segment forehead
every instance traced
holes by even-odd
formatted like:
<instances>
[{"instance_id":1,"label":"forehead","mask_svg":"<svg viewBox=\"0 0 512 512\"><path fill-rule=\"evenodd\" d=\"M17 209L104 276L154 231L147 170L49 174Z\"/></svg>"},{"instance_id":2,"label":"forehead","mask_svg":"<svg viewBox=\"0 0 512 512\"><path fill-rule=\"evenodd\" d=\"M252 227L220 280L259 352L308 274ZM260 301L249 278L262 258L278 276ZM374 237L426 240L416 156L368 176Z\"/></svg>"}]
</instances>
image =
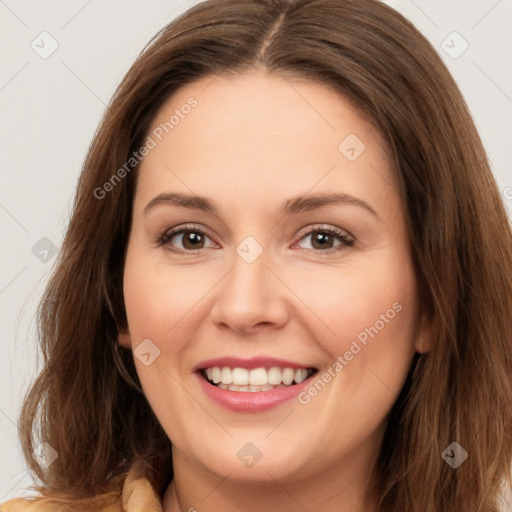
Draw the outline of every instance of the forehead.
<instances>
[{"instance_id":1,"label":"forehead","mask_svg":"<svg viewBox=\"0 0 512 512\"><path fill-rule=\"evenodd\" d=\"M318 135L322 136L326 146L336 146L340 136L345 132L355 133L372 145L378 144L385 153L386 148L371 120L358 109L353 102L326 84L301 77L293 77L262 70L253 70L241 75L208 75L177 90L165 103L153 121L151 130L163 127L165 135L171 132L175 141L183 143L189 140L187 126L192 123L196 138L203 137L207 139L212 136L216 137L216 142L221 147L225 137L241 142L243 137L247 136L244 142L249 143L253 133L260 137L267 132L272 140L275 133L312 141L318 146ZM197 104L192 110L187 106L192 97ZM201 116L201 122L199 126L192 120ZM172 127L164 126L171 120Z\"/></svg>"},{"instance_id":2,"label":"forehead","mask_svg":"<svg viewBox=\"0 0 512 512\"><path fill-rule=\"evenodd\" d=\"M367 195L370 181L387 195L393 193L394 186L385 144L378 130L351 102L327 85L305 79L260 71L253 71L242 75L226 76L207 76L180 89L168 99L155 117L148 132L155 145L142 161L138 187L143 195L156 192L159 187L188 189L196 193L212 191L234 195L261 192L268 198L271 192L277 199L277 187L293 194L305 193L314 187L316 192L323 192L342 187L344 192Z\"/></svg>"}]
</instances>

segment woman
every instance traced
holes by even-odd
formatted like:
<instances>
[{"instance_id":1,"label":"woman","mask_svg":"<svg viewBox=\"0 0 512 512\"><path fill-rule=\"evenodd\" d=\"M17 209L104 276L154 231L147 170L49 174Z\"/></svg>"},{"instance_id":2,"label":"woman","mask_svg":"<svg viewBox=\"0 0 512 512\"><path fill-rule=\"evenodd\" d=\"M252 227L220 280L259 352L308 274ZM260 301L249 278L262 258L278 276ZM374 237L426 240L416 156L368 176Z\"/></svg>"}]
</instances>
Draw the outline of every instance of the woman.
<instances>
[{"instance_id":1,"label":"woman","mask_svg":"<svg viewBox=\"0 0 512 512\"><path fill-rule=\"evenodd\" d=\"M211 0L195 6L162 30L137 60L117 90L93 142L81 176L73 212L58 265L40 308L40 337L47 363L25 401L20 424L25 457L41 484L37 501L12 500L2 510L200 511L323 510L380 512L455 511L498 512L502 487L510 484L512 421L512 239L509 223L475 127L454 81L429 43L397 12L373 0Z\"/></svg>"}]
</instances>

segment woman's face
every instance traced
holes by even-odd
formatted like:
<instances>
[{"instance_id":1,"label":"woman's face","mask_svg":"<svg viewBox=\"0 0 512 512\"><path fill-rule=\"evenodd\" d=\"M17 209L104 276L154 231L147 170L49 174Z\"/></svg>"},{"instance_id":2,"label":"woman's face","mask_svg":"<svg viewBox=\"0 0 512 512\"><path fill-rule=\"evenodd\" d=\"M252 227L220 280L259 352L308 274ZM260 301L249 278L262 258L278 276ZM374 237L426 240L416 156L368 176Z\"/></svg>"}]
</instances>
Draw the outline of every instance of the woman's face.
<instances>
[{"instance_id":1,"label":"woman's face","mask_svg":"<svg viewBox=\"0 0 512 512\"><path fill-rule=\"evenodd\" d=\"M120 335L120 344L134 350L136 367L147 399L173 444L174 465L240 479L290 481L349 469L354 475L367 474L377 457L387 415L405 380L415 350L421 351L415 279L406 234L404 214L381 135L347 100L322 84L255 71L237 77L207 77L180 90L164 105L151 126L138 179L124 275L124 292L129 330Z\"/></svg>"}]
</instances>

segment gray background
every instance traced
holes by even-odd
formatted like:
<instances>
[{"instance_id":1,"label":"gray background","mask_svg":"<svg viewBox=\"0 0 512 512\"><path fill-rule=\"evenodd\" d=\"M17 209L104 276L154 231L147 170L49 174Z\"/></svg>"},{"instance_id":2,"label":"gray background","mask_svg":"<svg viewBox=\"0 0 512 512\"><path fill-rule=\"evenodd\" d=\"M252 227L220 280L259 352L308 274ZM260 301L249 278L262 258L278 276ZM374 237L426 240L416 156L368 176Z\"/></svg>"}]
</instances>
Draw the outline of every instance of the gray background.
<instances>
[{"instance_id":1,"label":"gray background","mask_svg":"<svg viewBox=\"0 0 512 512\"><path fill-rule=\"evenodd\" d=\"M20 452L16 423L22 397L38 368L34 326L35 307L55 259L55 252L61 244L80 167L106 104L120 80L145 44L161 27L196 2L152 0L142 2L114 0L86 0L48 1L0 0L0 40L3 47L0 80L0 137L2 143L0 201L1 248L0 257L0 310L1 314L0 401L0 501L28 493L24 491L32 482ZM387 2L406 16L427 36L449 67L467 100L489 155L500 190L510 215L512 211L512 170L509 144L512 140L512 0L396 0Z\"/></svg>"}]
</instances>

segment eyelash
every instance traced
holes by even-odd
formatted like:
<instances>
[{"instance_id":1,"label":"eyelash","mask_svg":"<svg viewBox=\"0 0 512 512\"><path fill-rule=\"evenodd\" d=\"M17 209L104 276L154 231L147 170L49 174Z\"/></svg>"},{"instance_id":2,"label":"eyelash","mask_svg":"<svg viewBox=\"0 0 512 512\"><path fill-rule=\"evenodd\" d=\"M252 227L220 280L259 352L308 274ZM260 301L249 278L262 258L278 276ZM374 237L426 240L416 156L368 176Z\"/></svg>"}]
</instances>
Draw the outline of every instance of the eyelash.
<instances>
[{"instance_id":1,"label":"eyelash","mask_svg":"<svg viewBox=\"0 0 512 512\"><path fill-rule=\"evenodd\" d=\"M331 253L336 252L344 248L354 246L355 240L344 231L332 227L316 226L318 227L311 228L300 237L299 241L315 233L322 233L329 234L339 239L342 242L340 246L322 250L306 249L319 253ZM188 250L177 249L171 248L169 242L175 235L190 232L198 233L209 238L205 231L193 224L183 225L170 230L165 231L157 236L155 240L158 246L166 246L170 250L174 252L187 253L195 254L203 248Z\"/></svg>"}]
</instances>

